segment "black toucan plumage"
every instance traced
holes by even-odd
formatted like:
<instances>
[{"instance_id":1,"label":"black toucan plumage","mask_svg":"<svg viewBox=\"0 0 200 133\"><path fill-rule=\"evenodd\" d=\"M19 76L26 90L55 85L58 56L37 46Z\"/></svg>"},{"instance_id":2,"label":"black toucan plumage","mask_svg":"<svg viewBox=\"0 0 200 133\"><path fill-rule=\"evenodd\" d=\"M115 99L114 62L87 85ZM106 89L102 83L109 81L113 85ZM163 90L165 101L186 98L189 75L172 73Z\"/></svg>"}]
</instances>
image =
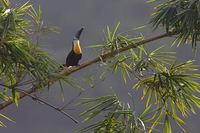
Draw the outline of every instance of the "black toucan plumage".
<instances>
[{"instance_id":1,"label":"black toucan plumage","mask_svg":"<svg viewBox=\"0 0 200 133\"><path fill-rule=\"evenodd\" d=\"M80 40L79 42L80 36L84 28L81 28L76 34L74 38L73 37L72 45L72 49L70 53L68 55L66 59L66 64L64 66L68 67L71 66L75 66L79 65L78 63L82 56L82 53L80 45Z\"/></svg>"}]
</instances>

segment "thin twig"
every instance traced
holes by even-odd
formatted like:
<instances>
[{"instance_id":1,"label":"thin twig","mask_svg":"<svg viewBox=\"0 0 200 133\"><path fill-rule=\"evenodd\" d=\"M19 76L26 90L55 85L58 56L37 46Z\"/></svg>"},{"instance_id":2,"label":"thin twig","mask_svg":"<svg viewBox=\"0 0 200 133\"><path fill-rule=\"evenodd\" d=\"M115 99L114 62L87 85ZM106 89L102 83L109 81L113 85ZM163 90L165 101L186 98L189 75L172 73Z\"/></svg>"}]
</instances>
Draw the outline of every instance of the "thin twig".
<instances>
[{"instance_id":1,"label":"thin twig","mask_svg":"<svg viewBox=\"0 0 200 133\"><path fill-rule=\"evenodd\" d=\"M15 91L26 94L26 95L36 101L42 102L41 103L46 105L50 107L63 114L72 120L76 123L79 123L77 122L79 121L74 118L69 114L64 111L64 110L57 107L52 104L51 104L36 96L32 95L28 93L24 90L17 88L16 88L12 86L8 86L0 83L0 86L6 87L10 89L15 89Z\"/></svg>"},{"instance_id":2,"label":"thin twig","mask_svg":"<svg viewBox=\"0 0 200 133\"><path fill-rule=\"evenodd\" d=\"M62 71L56 74L60 76L61 77L55 78L55 76L51 77L49 77L48 82L42 85L44 86L49 86L47 85L52 84L60 79L64 76L67 76L71 74L84 68L93 64L101 61L102 58L104 60L110 58L117 54L128 50L137 46L139 46L153 41L158 40L162 38L171 36L176 34L169 33L165 33L154 37L140 41L136 43L134 43L125 47L113 51L99 56L95 58L94 59L82 64L82 65L75 67L69 70L70 69L65 69ZM41 84L37 85L25 90L26 94L24 93L20 93L20 99L24 97L28 94L30 94L34 92L36 90L42 87L39 85ZM14 102L12 100L8 100L1 103L0 104L0 111Z\"/></svg>"},{"instance_id":3,"label":"thin twig","mask_svg":"<svg viewBox=\"0 0 200 133\"><path fill-rule=\"evenodd\" d=\"M28 93L24 90L18 89L15 90L22 93L23 93L30 97L34 100L38 101L50 107L63 114L69 118L76 123L79 123L77 122L79 121L74 118L69 114L64 111L65 110L60 109L57 107L51 104L36 96L34 96Z\"/></svg>"}]
</instances>

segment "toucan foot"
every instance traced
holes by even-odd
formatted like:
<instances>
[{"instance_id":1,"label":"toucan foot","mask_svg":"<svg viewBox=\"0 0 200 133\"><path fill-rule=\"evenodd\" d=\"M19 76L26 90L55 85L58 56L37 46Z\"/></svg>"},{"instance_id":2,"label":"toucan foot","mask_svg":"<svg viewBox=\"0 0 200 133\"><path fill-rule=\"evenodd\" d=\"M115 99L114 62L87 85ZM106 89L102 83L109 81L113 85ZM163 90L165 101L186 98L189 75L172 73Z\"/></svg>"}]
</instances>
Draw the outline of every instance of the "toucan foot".
<instances>
[{"instance_id":1,"label":"toucan foot","mask_svg":"<svg viewBox=\"0 0 200 133\"><path fill-rule=\"evenodd\" d=\"M61 65L64 67L69 67L69 65L63 64Z\"/></svg>"}]
</instances>

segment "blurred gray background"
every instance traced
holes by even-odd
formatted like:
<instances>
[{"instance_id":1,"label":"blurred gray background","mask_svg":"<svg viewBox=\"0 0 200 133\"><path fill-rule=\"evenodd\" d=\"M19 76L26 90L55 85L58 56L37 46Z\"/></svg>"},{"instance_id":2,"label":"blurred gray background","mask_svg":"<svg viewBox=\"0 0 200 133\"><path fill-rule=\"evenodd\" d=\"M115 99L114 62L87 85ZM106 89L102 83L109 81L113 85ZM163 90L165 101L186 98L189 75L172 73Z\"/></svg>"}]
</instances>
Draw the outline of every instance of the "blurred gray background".
<instances>
[{"instance_id":1,"label":"blurred gray background","mask_svg":"<svg viewBox=\"0 0 200 133\"><path fill-rule=\"evenodd\" d=\"M83 56L81 63L94 58L98 54L93 50L86 47L90 44L97 44L103 42L103 29L105 29L107 25L113 27L120 21L121 22L120 31L125 31L148 23L150 19L150 15L153 10L153 6L144 2L147 0L56 0L35 0L31 1L37 7L39 3L43 9L44 23L49 25L58 26L60 33L58 34L48 34L44 35L40 38L40 42L43 48L48 51L51 56L57 60L61 64L65 62L65 59L68 53L71 49L71 43L74 33L82 26L86 27L81 37L81 41ZM78 125L74 124L71 120L47 106L39 104L28 97L20 101L18 109L14 104L6 108L1 112L13 119L17 123L6 122L7 128L0 128L0 133L13 133L11 132L20 133L70 133L84 126L83 124ZM100 82L93 88L83 81L78 83L86 90L80 97L90 97L101 96L106 94L117 93L121 101L131 101L131 99L128 95L128 92L131 92L131 88L134 82L129 82L125 85L119 72L109 76L104 82ZM65 104L71 99L75 98L79 94L80 89L70 87L69 85L65 85L65 102L63 103L60 98L60 88L57 83L51 87L50 92L45 91L38 95L50 102L58 106L61 106ZM195 56L192 52L191 47L187 45L176 48L177 47L169 48L170 43L168 38L161 41L152 42L150 46L152 49L164 44L168 46L163 50L176 51L178 60L179 61L183 61L190 58L195 59L199 62L199 52ZM185 123L186 130L190 133L199 133L200 128L199 125L200 121L199 117L199 113L196 115L191 115L190 118L186 118L186 125ZM85 76L96 73L97 77L100 73L99 66L95 64L72 75L80 80ZM83 120L78 115L83 108L70 105L66 108L73 108L73 110L65 110L79 120ZM144 107L138 99L140 98L140 93L133 92L135 97L134 103L138 114ZM149 36L157 35L159 32L152 32L150 24L149 27L142 30L141 32L148 37ZM176 133L183 132L178 128L174 126L173 131ZM15 4L20 5L24 0L15 0ZM133 35L137 35L139 32L132 32Z\"/></svg>"}]
</instances>

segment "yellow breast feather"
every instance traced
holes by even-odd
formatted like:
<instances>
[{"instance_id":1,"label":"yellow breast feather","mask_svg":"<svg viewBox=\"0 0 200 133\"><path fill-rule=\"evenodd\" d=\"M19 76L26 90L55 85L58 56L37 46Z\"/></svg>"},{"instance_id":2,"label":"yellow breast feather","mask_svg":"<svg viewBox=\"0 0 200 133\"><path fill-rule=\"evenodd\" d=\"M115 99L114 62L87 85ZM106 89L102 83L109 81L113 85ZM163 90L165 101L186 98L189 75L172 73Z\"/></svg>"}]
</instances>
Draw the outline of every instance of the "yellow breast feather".
<instances>
[{"instance_id":1,"label":"yellow breast feather","mask_svg":"<svg viewBox=\"0 0 200 133\"><path fill-rule=\"evenodd\" d=\"M74 48L73 49L76 54L81 54L82 52L80 45L80 41L79 40L75 40L77 41L74 41Z\"/></svg>"}]
</instances>

